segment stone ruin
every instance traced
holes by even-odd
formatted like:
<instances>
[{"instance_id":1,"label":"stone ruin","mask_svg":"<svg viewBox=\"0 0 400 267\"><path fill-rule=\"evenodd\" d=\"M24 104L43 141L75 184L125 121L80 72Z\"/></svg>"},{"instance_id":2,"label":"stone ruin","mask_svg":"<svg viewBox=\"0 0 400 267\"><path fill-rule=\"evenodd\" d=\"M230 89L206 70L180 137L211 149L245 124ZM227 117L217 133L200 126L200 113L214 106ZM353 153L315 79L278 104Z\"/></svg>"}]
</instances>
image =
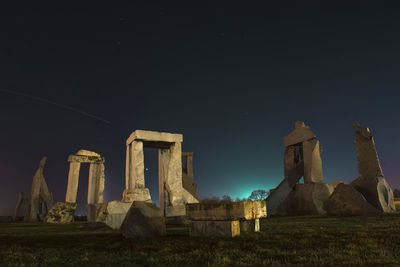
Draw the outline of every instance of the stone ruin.
<instances>
[{"instance_id":1,"label":"stone ruin","mask_svg":"<svg viewBox=\"0 0 400 267\"><path fill-rule=\"evenodd\" d=\"M158 149L159 171L159 199L160 209L164 211L165 216L169 217L174 216L183 216L186 214L185 209L185 203L198 203L197 192L194 194L190 193L184 186L183 180L182 155L181 145L183 138L182 134L163 133L151 131L137 130L130 135L126 142L127 147L126 152L126 188L123 193L123 202L143 201L151 203L151 199L149 189L145 187L144 174L144 147ZM191 186L189 190L198 189L193 186L193 171L192 176L186 175L185 185ZM193 167L189 166L191 171Z\"/></svg>"},{"instance_id":2,"label":"stone ruin","mask_svg":"<svg viewBox=\"0 0 400 267\"><path fill-rule=\"evenodd\" d=\"M350 215L377 214L383 212L395 212L393 193L383 176L375 148L373 137L368 128L362 128L357 124L353 124L355 131L354 140L357 153L358 167L360 176L349 185L336 180L331 184L323 183L322 164L320 154L322 150L316 137L304 122L296 122L295 128L288 136L284 137L284 144L286 148L284 156L284 179L275 189L271 190L267 202L268 216L275 214L282 215L309 215L313 214ZM304 184L299 183L301 177L304 177Z\"/></svg>"},{"instance_id":3,"label":"stone ruin","mask_svg":"<svg viewBox=\"0 0 400 267\"><path fill-rule=\"evenodd\" d=\"M185 203L198 203L197 187L193 179L193 152L181 152L181 145L183 138L182 134L177 134L139 130L135 130L126 141L126 167L125 188L122 201L111 201L103 204L104 178L104 158L96 153L84 150L80 150L77 154L69 156L70 167L66 197L66 201L58 203L53 207L46 218L46 222L59 223L65 223L72 222L75 209L80 166L82 162L90 163L87 216L89 222L99 222L107 225L114 229L118 229L130 236L135 235L131 229L137 229L137 234L163 233L149 230L155 222L165 222L165 218L181 217L186 215ZM144 170L144 147L157 148L159 157L159 208L152 202L149 189L145 187ZM132 216L143 219L139 220L131 219ZM182 156L185 162L182 166ZM130 226L129 230L123 228Z\"/></svg>"},{"instance_id":4,"label":"stone ruin","mask_svg":"<svg viewBox=\"0 0 400 267\"><path fill-rule=\"evenodd\" d=\"M237 236L243 233L259 232L260 228L259 219L267 216L266 201L239 201L241 202L223 203L204 203L186 204L186 212L187 216L190 221L190 236L207 236L232 237Z\"/></svg>"},{"instance_id":5,"label":"stone ruin","mask_svg":"<svg viewBox=\"0 0 400 267\"><path fill-rule=\"evenodd\" d=\"M30 196L25 198L22 192L18 193L16 204L13 217L14 221L18 220L22 211L24 219L24 221L34 222L35 221L43 221L48 211L52 207L53 201L53 196L49 191L43 173L43 171L47 158L43 157L35 174L34 175L31 187L31 192Z\"/></svg>"},{"instance_id":6,"label":"stone ruin","mask_svg":"<svg viewBox=\"0 0 400 267\"><path fill-rule=\"evenodd\" d=\"M75 155L71 155L67 158L70 164L65 202L59 202L51 209L46 217L46 222L57 223L65 223L72 222L74 218L74 214L76 207L76 202L79 178L80 167L81 163L90 163L88 188L87 207L87 215L88 221L93 222L96 217L98 204L103 203L103 195L105 178L104 171L104 158L97 153L86 150L79 150Z\"/></svg>"}]
</instances>

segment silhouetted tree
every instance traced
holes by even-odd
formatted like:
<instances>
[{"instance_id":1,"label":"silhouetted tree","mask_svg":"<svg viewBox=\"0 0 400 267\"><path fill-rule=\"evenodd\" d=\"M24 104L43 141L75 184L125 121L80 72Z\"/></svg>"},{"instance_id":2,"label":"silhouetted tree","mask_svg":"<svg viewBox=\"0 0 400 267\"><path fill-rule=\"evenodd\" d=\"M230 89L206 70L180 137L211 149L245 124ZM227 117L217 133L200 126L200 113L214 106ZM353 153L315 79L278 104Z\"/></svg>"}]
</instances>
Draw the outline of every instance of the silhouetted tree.
<instances>
[{"instance_id":1,"label":"silhouetted tree","mask_svg":"<svg viewBox=\"0 0 400 267\"><path fill-rule=\"evenodd\" d=\"M257 189L259 190L254 190L249 197L248 200L255 201L260 201L265 200L268 196L268 192L262 189Z\"/></svg>"},{"instance_id":2,"label":"silhouetted tree","mask_svg":"<svg viewBox=\"0 0 400 267\"><path fill-rule=\"evenodd\" d=\"M233 202L233 201L229 195L226 195L222 196L221 202L225 203L229 203Z\"/></svg>"}]
</instances>

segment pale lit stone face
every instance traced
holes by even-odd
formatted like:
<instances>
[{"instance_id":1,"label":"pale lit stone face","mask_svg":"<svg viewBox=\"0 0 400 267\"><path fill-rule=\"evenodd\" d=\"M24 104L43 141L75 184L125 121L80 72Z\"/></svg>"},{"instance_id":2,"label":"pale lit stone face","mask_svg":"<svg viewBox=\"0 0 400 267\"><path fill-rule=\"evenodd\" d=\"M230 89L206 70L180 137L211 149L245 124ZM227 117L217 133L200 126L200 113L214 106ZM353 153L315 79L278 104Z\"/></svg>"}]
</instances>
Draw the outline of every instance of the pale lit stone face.
<instances>
[{"instance_id":1,"label":"pale lit stone face","mask_svg":"<svg viewBox=\"0 0 400 267\"><path fill-rule=\"evenodd\" d=\"M384 212L395 212L396 210L394 202L393 192L383 176L382 170L375 147L374 139L369 128L363 127L354 122L353 126L355 130L354 136L354 140L357 156L359 174L360 172L360 177L353 181L351 184L356 190L360 192L371 205L377 209Z\"/></svg>"},{"instance_id":2,"label":"pale lit stone face","mask_svg":"<svg viewBox=\"0 0 400 267\"><path fill-rule=\"evenodd\" d=\"M96 204L103 203L103 196L105 179L104 170L105 172L104 162L104 158L97 153L85 150L79 150L76 155L71 155L67 158L70 163L70 166L68 178L68 183L66 195L66 202L71 203L75 203L76 201L79 179L80 163L90 163L87 202L89 205L87 209L88 211L88 220L92 222L95 221L97 210L100 206Z\"/></svg>"},{"instance_id":3,"label":"pale lit stone face","mask_svg":"<svg viewBox=\"0 0 400 267\"><path fill-rule=\"evenodd\" d=\"M157 132L151 131L137 130L130 135L127 140L126 167L126 187L123 194L123 202L142 201L151 202L150 195L145 187L144 174L144 157L143 148L148 146L159 149L159 195L160 207L165 211L165 216L180 216L185 215L185 203L198 203L198 199L194 196L183 187L182 168L182 154L181 143L183 139L182 134L177 134ZM196 189L196 197L197 195L197 187Z\"/></svg>"},{"instance_id":4,"label":"pale lit stone face","mask_svg":"<svg viewBox=\"0 0 400 267\"><path fill-rule=\"evenodd\" d=\"M238 202L209 204L211 203L204 203L186 204L186 216L191 220L250 220L262 218L267 216L267 212L266 205L265 201L242 201Z\"/></svg>"}]
</instances>

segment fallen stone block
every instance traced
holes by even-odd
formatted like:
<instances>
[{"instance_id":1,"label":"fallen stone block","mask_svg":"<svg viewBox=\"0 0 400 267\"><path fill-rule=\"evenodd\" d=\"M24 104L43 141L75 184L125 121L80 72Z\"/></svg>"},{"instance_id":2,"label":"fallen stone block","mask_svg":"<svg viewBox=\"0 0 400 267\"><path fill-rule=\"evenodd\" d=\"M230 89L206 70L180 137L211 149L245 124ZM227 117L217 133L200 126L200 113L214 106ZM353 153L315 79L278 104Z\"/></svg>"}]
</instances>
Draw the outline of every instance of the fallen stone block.
<instances>
[{"instance_id":1,"label":"fallen stone block","mask_svg":"<svg viewBox=\"0 0 400 267\"><path fill-rule=\"evenodd\" d=\"M96 222L101 222L105 224L111 228L116 230L120 228L132 204L132 203L123 202L117 201L112 201L107 203L103 203L98 206L96 218Z\"/></svg>"},{"instance_id":2,"label":"fallen stone block","mask_svg":"<svg viewBox=\"0 0 400 267\"><path fill-rule=\"evenodd\" d=\"M52 223L61 224L74 222L74 213L77 206L77 204L76 203L64 202L58 202L51 208L46 216L44 221L48 223Z\"/></svg>"},{"instance_id":3,"label":"fallen stone block","mask_svg":"<svg viewBox=\"0 0 400 267\"><path fill-rule=\"evenodd\" d=\"M285 178L279 185L277 188L273 189L273 191L271 192L266 200L267 210L267 215L270 216L276 213L279 206L282 205L285 200L293 190L293 188L289 186L289 181Z\"/></svg>"},{"instance_id":4,"label":"fallen stone block","mask_svg":"<svg viewBox=\"0 0 400 267\"><path fill-rule=\"evenodd\" d=\"M377 209L386 213L391 213L396 211L394 200L393 192L389 185L383 177L367 178L360 177L350 183L357 191L361 193L364 197L371 205Z\"/></svg>"},{"instance_id":5,"label":"fallen stone block","mask_svg":"<svg viewBox=\"0 0 400 267\"><path fill-rule=\"evenodd\" d=\"M240 224L238 220L230 221L225 221L219 220L221 221L191 221L190 226L190 236L221 237L232 237L240 235Z\"/></svg>"},{"instance_id":6,"label":"fallen stone block","mask_svg":"<svg viewBox=\"0 0 400 267\"><path fill-rule=\"evenodd\" d=\"M339 183L330 198L326 201L325 205L328 215L372 215L381 214L382 212L375 208L365 199L363 195L350 185L349 184Z\"/></svg>"},{"instance_id":7,"label":"fallen stone block","mask_svg":"<svg viewBox=\"0 0 400 267\"><path fill-rule=\"evenodd\" d=\"M252 220L243 220L239 221L240 223L240 233L244 233L259 232L260 230L260 226L259 219L256 219Z\"/></svg>"},{"instance_id":8,"label":"fallen stone block","mask_svg":"<svg viewBox=\"0 0 400 267\"><path fill-rule=\"evenodd\" d=\"M122 224L120 229L123 236L127 238L144 237L153 237L162 236L166 235L165 219L163 215L163 211L154 204L145 202L133 202Z\"/></svg>"},{"instance_id":9,"label":"fallen stone block","mask_svg":"<svg viewBox=\"0 0 400 267\"><path fill-rule=\"evenodd\" d=\"M262 218L267 216L266 203L265 201L239 201L241 202L223 203L194 203L186 205L186 215L189 220L201 220L205 221L218 220L250 220L255 219Z\"/></svg>"},{"instance_id":10,"label":"fallen stone block","mask_svg":"<svg viewBox=\"0 0 400 267\"><path fill-rule=\"evenodd\" d=\"M304 184L297 184L294 189L282 203L277 209L274 214L283 215L289 215L293 216L298 215L322 215L327 213L324 207L325 201L330 197L333 191L333 187L331 185L323 183L306 183Z\"/></svg>"}]
</instances>

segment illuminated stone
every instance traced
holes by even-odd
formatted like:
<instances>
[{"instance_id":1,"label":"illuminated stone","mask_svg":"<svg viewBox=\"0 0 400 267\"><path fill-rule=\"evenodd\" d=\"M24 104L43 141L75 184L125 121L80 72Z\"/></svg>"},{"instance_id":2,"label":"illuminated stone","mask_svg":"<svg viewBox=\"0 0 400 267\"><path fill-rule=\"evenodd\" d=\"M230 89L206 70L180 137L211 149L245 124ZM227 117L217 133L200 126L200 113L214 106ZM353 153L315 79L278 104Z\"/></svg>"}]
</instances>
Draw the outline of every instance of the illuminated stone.
<instances>
[{"instance_id":1,"label":"illuminated stone","mask_svg":"<svg viewBox=\"0 0 400 267\"><path fill-rule=\"evenodd\" d=\"M252 220L262 218L267 216L266 201L239 201L241 202L221 203L204 203L186 204L186 215L189 220Z\"/></svg>"}]
</instances>

